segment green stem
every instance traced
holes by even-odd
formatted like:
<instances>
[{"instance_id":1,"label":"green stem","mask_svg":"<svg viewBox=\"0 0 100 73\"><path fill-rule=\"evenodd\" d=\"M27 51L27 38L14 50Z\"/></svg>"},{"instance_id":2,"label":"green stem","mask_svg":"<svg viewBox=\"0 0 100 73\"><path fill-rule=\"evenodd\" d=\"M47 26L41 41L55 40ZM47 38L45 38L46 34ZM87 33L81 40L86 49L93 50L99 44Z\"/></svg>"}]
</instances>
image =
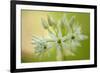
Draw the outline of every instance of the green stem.
<instances>
[{"instance_id":1,"label":"green stem","mask_svg":"<svg viewBox=\"0 0 100 73\"><path fill-rule=\"evenodd\" d=\"M64 58L62 50L62 46L60 45L61 48L57 48L57 61L62 61Z\"/></svg>"}]
</instances>

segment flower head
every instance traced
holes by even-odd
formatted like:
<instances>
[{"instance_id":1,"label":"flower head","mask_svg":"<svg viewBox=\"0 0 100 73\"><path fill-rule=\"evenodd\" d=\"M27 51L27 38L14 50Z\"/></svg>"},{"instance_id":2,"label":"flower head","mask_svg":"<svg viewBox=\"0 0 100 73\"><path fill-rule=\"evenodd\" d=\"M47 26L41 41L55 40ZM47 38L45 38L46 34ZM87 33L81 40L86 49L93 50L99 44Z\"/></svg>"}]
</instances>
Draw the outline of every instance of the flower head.
<instances>
[{"instance_id":1,"label":"flower head","mask_svg":"<svg viewBox=\"0 0 100 73\"><path fill-rule=\"evenodd\" d=\"M82 33L81 27L77 24L75 22L75 16L72 16L70 20L68 22L66 17L65 13L62 18L57 22L55 22L55 19L50 16L48 16L47 21L47 22L43 19L41 19L43 27L47 30L48 30L49 36L49 38L46 38L47 36L45 38L36 36L33 36L33 44L34 44L36 45L35 50L36 50L35 52L39 55L44 54L42 53L48 52L49 49L53 47L54 48L56 48L56 55L57 53L56 58L58 60L64 60L64 56L69 56L69 55L73 56L76 54L74 53L77 47L80 46L81 46L80 41L82 41L88 38L87 36Z\"/></svg>"},{"instance_id":2,"label":"flower head","mask_svg":"<svg viewBox=\"0 0 100 73\"><path fill-rule=\"evenodd\" d=\"M48 51L51 47L48 42L45 38L42 38L37 36L33 36L33 37L32 41L33 39L32 43L36 45L35 49L35 53L38 57L39 56L43 54Z\"/></svg>"},{"instance_id":3,"label":"flower head","mask_svg":"<svg viewBox=\"0 0 100 73\"><path fill-rule=\"evenodd\" d=\"M82 31L81 28L78 23L77 24L75 24L75 17L72 17L69 23L67 26L68 27L68 32L66 37L67 43L72 50L73 50L79 46L81 46L80 41L82 41L88 38L88 37L82 33ZM73 24L72 23L73 22ZM72 22L71 21L72 21ZM74 22L73 22L74 21Z\"/></svg>"}]
</instances>

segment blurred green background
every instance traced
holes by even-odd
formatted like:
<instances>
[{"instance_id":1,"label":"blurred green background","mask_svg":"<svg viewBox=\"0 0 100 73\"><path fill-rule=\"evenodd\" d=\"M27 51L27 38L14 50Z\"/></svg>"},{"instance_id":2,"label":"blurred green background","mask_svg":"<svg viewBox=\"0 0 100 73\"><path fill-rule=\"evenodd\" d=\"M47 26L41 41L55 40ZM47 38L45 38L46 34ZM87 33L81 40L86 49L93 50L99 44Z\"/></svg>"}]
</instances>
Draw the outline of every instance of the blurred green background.
<instances>
[{"instance_id":1,"label":"blurred green background","mask_svg":"<svg viewBox=\"0 0 100 73\"><path fill-rule=\"evenodd\" d=\"M82 29L82 33L88 36L88 39L87 39L83 41L79 43L81 43L81 47L77 47L77 51L75 52L75 56L70 56L64 57L64 61L68 61L71 60L69 61L80 60L85 60L90 59L90 15L89 13L85 13L81 12L82 13L76 12L61 12L41 11L24 10L21 11L21 27L22 31L21 35L22 33L21 38L22 36L21 42L22 40L21 49L21 61L22 63L37 62L43 62L52 61L56 61L56 48L54 48L49 51L50 55L48 58L47 53L44 54L41 59L35 56L34 53L34 47L31 42L32 42L32 35L45 36L49 35L48 34L48 32L42 27L41 22L41 18L45 18L43 19L47 20L47 16L49 15L53 17L53 19L54 17L56 21L58 21L62 18L63 14L66 14L67 21L68 19L69 21L72 16L75 16L75 21L79 23Z\"/></svg>"}]
</instances>

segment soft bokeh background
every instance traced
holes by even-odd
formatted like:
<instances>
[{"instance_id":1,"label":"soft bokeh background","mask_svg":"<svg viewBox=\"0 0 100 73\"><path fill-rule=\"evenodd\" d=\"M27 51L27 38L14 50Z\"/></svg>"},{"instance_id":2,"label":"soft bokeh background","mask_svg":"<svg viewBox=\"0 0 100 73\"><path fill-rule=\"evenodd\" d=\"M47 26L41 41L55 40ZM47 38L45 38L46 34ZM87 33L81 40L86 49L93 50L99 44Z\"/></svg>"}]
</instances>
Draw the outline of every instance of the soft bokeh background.
<instances>
[{"instance_id":1,"label":"soft bokeh background","mask_svg":"<svg viewBox=\"0 0 100 73\"><path fill-rule=\"evenodd\" d=\"M22 49L21 54L22 54L21 59L22 63L32 62L45 61L56 61L56 48L53 49L49 52L51 56L49 57L46 56L48 55L44 55L42 59L43 60L39 60L39 59L35 57L34 52L34 46L32 44L32 35L45 36L49 35L48 34L48 33L43 27L41 23L41 18L45 18L43 19L47 20L47 15L53 16L54 17L56 21L60 20L60 19L63 15L64 14L66 13L67 15L67 17L68 21L71 17L72 16L74 15L76 17L75 21L76 19L76 22L78 22L82 28L83 33L88 36L88 39L81 42L82 47L81 45L81 47L76 47L78 48L76 52L74 53L77 55L73 56L68 56L64 59L67 61L70 60L74 61L72 60L85 60L90 58L90 14L88 13L83 13L71 12L58 12L42 11L38 11L26 10L22 10L21 13L21 22L22 34L21 32L22 36L21 35L22 39L22 43L21 46L22 44L21 51Z\"/></svg>"}]
</instances>

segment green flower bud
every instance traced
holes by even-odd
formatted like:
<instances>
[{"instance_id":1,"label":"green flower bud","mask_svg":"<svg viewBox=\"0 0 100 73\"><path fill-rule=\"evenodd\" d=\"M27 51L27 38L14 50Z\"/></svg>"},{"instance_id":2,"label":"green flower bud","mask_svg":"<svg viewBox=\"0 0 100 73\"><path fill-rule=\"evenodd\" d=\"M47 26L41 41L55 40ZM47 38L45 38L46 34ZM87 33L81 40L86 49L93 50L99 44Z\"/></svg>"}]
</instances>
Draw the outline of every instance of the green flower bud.
<instances>
[{"instance_id":1,"label":"green flower bud","mask_svg":"<svg viewBox=\"0 0 100 73\"><path fill-rule=\"evenodd\" d=\"M69 22L69 25L72 26L74 24L75 20L75 16L72 16Z\"/></svg>"},{"instance_id":2,"label":"green flower bud","mask_svg":"<svg viewBox=\"0 0 100 73\"><path fill-rule=\"evenodd\" d=\"M48 17L48 23L50 26L54 26L56 24L53 18L49 16Z\"/></svg>"},{"instance_id":3,"label":"green flower bud","mask_svg":"<svg viewBox=\"0 0 100 73\"><path fill-rule=\"evenodd\" d=\"M61 21L61 24L64 25L67 23L67 19L65 14L64 14Z\"/></svg>"},{"instance_id":4,"label":"green flower bud","mask_svg":"<svg viewBox=\"0 0 100 73\"><path fill-rule=\"evenodd\" d=\"M41 20L42 24L45 29L48 29L48 25L44 19L42 18Z\"/></svg>"}]
</instances>

